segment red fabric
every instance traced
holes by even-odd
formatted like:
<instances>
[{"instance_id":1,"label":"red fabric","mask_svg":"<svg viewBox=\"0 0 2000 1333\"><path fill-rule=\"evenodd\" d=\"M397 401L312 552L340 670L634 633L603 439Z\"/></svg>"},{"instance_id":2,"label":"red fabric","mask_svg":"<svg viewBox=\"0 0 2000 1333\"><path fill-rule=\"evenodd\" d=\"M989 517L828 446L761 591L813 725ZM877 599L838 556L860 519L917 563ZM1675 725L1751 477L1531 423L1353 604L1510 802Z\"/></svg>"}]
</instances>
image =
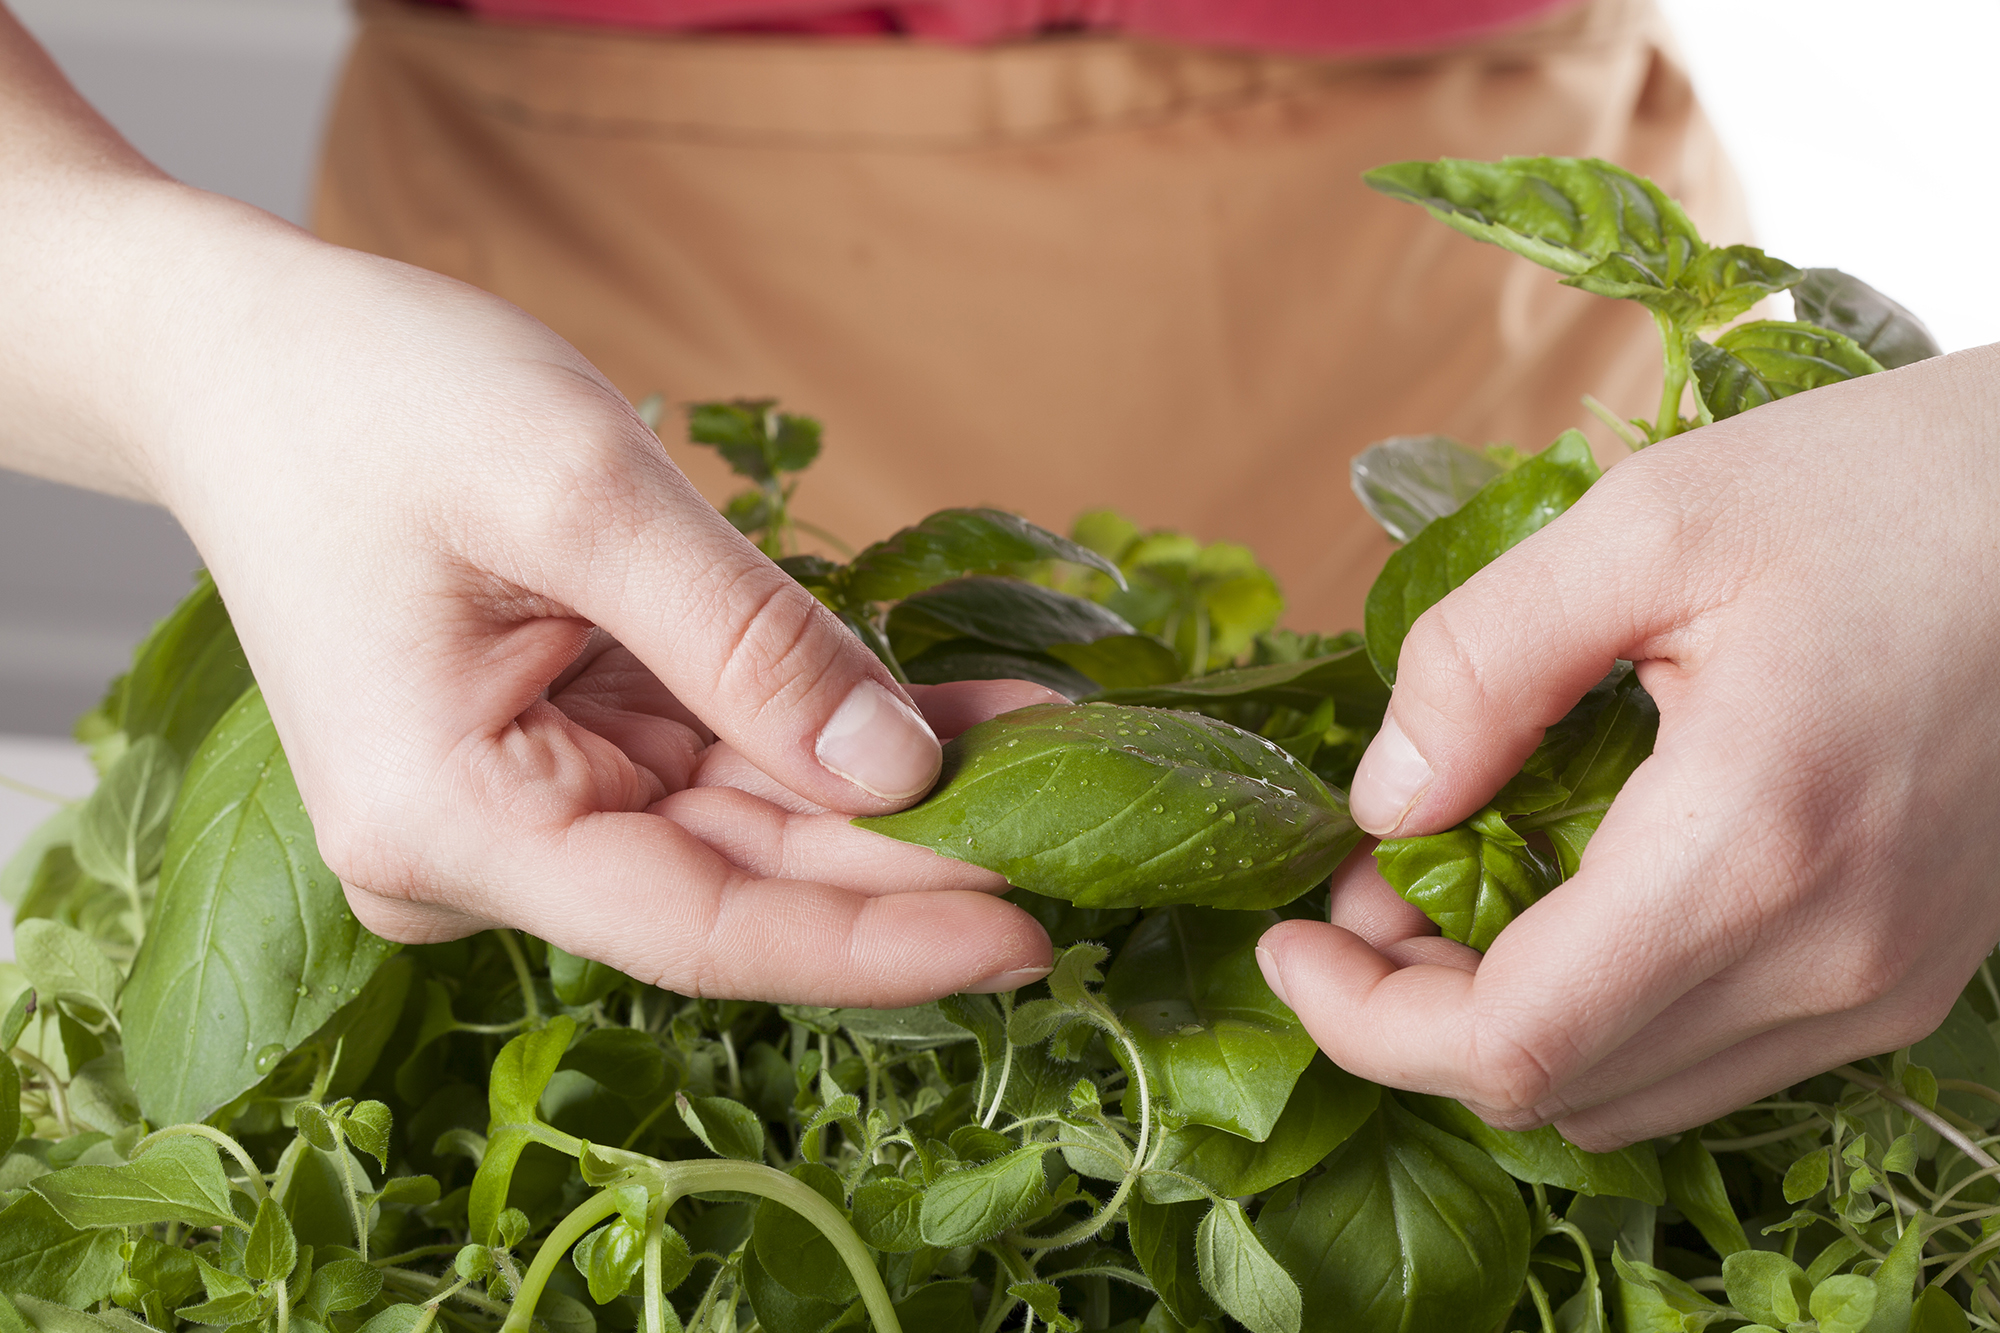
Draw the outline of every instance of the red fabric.
<instances>
[{"instance_id":1,"label":"red fabric","mask_svg":"<svg viewBox=\"0 0 2000 1333\"><path fill-rule=\"evenodd\" d=\"M953 43L981 44L1063 30L1113 31L1134 36L1194 44L1306 54L1344 53L1437 46L1504 28L1565 5L1569 0L918 0L869 6L850 0L449 0L495 20L597 25L656 31L764 32L834 36L905 35Z\"/></svg>"}]
</instances>

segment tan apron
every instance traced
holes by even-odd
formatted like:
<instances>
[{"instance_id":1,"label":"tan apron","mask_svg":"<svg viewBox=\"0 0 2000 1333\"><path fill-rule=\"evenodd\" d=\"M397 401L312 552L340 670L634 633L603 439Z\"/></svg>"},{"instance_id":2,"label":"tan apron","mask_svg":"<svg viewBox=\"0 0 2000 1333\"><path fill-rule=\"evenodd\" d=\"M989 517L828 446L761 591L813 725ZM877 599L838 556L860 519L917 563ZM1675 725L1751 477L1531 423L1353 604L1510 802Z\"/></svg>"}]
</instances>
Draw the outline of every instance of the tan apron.
<instances>
[{"instance_id":1,"label":"tan apron","mask_svg":"<svg viewBox=\"0 0 2000 1333\"><path fill-rule=\"evenodd\" d=\"M1564 427L1591 423L1578 398L1590 391L1627 415L1651 414L1658 383L1656 337L1643 311L1559 287L1555 276L1372 193L1357 178L1369 166L1405 158L1543 153L1604 156L1650 176L1683 200L1711 240L1745 236L1740 191L1646 0L1596 0L1525 32L1432 57L1321 61L1074 35L970 50L908 42L659 36L481 24L457 13L367 0L330 127L315 224L324 237L461 278L520 304L574 343L633 400L771 396L826 423L826 450L798 493L798 515L862 544L945 505L996 504L1062 530L1081 509L1113 505L1140 523L1250 544L1280 577L1294 627L1331 630L1359 624L1362 596L1390 547L1350 493L1347 460L1378 437L1426 430L1538 449ZM670 422L669 451L712 500L737 489L712 453L683 444Z\"/></svg>"}]
</instances>

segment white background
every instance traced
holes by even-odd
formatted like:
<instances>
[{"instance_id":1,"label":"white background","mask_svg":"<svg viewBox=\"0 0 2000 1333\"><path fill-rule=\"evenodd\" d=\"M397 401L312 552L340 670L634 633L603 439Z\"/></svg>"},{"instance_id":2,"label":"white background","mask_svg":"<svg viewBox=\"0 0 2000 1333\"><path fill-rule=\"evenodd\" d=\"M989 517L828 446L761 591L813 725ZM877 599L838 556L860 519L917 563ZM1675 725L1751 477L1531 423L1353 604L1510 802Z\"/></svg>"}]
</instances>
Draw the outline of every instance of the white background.
<instances>
[{"instance_id":1,"label":"white background","mask_svg":"<svg viewBox=\"0 0 2000 1333\"><path fill-rule=\"evenodd\" d=\"M1993 63L2000 50L2000 0L1662 0L1703 97L1747 184L1759 244L1798 266L1837 266L1869 281L1925 318L1948 351L2000 340L1990 238L2000 211ZM174 175L304 221L316 134L349 24L338 0L15 0L14 11L42 38L80 87L138 146ZM66 717L89 704L136 637L184 591L194 555L163 517L0 474L0 727L59 735ZM0 773L75 797L90 785L82 755L62 741L0 739ZM0 857L7 855L48 806L0 787ZM60 648L63 678L51 686L26 674ZM9 710L8 699L47 700ZM9 949L0 911L0 957Z\"/></svg>"}]
</instances>

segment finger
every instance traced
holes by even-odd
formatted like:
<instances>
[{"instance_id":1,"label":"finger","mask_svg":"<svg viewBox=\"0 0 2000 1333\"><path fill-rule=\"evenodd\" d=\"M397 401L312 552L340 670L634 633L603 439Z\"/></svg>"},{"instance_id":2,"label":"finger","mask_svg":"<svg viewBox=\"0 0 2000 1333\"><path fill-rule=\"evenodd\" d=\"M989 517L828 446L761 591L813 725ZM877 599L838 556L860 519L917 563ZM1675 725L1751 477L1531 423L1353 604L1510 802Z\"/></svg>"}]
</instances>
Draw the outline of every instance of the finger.
<instances>
[{"instance_id":1,"label":"finger","mask_svg":"<svg viewBox=\"0 0 2000 1333\"><path fill-rule=\"evenodd\" d=\"M1418 618L1402 646L1390 709L1357 769L1349 800L1356 823L1381 837L1439 831L1475 812L1520 766L1541 738L1618 661L1673 657L1690 649L1686 630L1728 590L1702 584L1701 570L1730 570L1731 555L1709 543L1699 564L1681 557L1709 529L1693 497L1672 487L1671 456L1649 454L1613 470L1568 512L1475 574Z\"/></svg>"},{"instance_id":2,"label":"finger","mask_svg":"<svg viewBox=\"0 0 2000 1333\"><path fill-rule=\"evenodd\" d=\"M1030 682L1015 680L970 680L934 685L911 685L908 691L935 733L942 739L951 739L978 724L1006 712L1042 703L1067 704L1069 700L1058 692Z\"/></svg>"},{"instance_id":3,"label":"finger","mask_svg":"<svg viewBox=\"0 0 2000 1333\"><path fill-rule=\"evenodd\" d=\"M652 812L670 818L747 873L766 879L809 879L865 896L899 892L972 891L1000 894L1007 888L1003 877L989 870L940 855L930 849L896 841L854 827L843 814L792 812L730 787L706 787L677 793L651 807Z\"/></svg>"},{"instance_id":4,"label":"finger","mask_svg":"<svg viewBox=\"0 0 2000 1333\"><path fill-rule=\"evenodd\" d=\"M1331 878L1329 923L1354 933L1379 951L1415 938L1438 935L1438 928L1422 911L1400 896L1380 873L1373 855L1374 839L1364 839L1362 845L1349 855Z\"/></svg>"}]
</instances>

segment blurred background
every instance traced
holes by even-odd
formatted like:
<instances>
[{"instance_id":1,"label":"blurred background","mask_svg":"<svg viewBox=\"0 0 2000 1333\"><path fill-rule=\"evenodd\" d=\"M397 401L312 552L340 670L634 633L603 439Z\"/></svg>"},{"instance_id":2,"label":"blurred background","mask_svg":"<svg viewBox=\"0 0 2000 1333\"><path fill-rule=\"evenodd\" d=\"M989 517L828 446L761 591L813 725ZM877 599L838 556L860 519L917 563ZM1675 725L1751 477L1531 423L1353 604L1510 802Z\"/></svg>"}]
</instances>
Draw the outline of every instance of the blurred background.
<instances>
[{"instance_id":1,"label":"blurred background","mask_svg":"<svg viewBox=\"0 0 2000 1333\"><path fill-rule=\"evenodd\" d=\"M2000 340L2000 313L1984 269L1991 219L2000 215L2000 174L1984 169L1993 115L1987 81L1992 51L2000 50L2000 4L1986 0L1702 0L1660 0L1748 190L1759 245L1799 266L1835 265L1865 279L1923 316L1948 351ZM179 178L305 222L313 154L350 22L342 0L9 0L13 12L40 38L78 87L144 154ZM131 646L187 589L199 557L166 513L0 472L0 861L51 807L43 796L77 797L92 778L67 729L127 661ZM0 910L0 956L6 955L5 912Z\"/></svg>"}]
</instances>

